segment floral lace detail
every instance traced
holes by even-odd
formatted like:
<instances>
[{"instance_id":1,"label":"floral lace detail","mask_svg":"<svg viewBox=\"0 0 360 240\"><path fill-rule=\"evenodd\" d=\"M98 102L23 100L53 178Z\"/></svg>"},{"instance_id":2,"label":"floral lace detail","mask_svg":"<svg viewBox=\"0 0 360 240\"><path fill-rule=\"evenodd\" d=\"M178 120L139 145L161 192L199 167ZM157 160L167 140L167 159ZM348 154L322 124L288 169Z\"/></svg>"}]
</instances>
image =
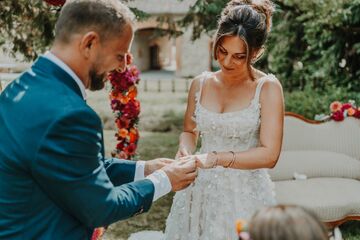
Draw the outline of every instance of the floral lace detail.
<instances>
[{"instance_id":1,"label":"floral lace detail","mask_svg":"<svg viewBox=\"0 0 360 240\"><path fill-rule=\"evenodd\" d=\"M259 208L265 205L271 205L275 204L274 188L266 169L248 170L229 169L218 167L213 169L199 170L195 183L183 191L176 193L171 210L167 221L164 239L179 240L213 240L236 239L235 222L238 218L248 219ZM218 113L210 111L200 104L202 83L214 73L204 72L201 80L200 89L196 96L196 106L194 117L197 125L196 129L200 132L201 140L201 146L200 153L215 151L244 151L257 146L259 142L260 114L261 106L259 100L261 88L266 79L275 79L274 75L269 74L259 79L254 97L246 108L237 112Z\"/></svg>"}]
</instances>

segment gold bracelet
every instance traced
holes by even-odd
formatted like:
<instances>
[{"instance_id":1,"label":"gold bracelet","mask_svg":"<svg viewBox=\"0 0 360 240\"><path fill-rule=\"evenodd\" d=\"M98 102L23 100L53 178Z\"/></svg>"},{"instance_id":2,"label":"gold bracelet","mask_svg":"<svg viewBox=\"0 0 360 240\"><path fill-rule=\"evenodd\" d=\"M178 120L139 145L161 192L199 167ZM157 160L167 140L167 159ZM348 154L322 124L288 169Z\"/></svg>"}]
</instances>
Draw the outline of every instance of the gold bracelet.
<instances>
[{"instance_id":1,"label":"gold bracelet","mask_svg":"<svg viewBox=\"0 0 360 240\"><path fill-rule=\"evenodd\" d=\"M213 169L216 165L217 167L218 158L217 151L212 151L212 152L216 157L216 159L212 167Z\"/></svg>"},{"instance_id":2,"label":"gold bracelet","mask_svg":"<svg viewBox=\"0 0 360 240\"><path fill-rule=\"evenodd\" d=\"M231 154L232 152L232 160L230 162L225 168L229 168L230 167L234 164L236 156L234 152L233 151L229 151Z\"/></svg>"}]
</instances>

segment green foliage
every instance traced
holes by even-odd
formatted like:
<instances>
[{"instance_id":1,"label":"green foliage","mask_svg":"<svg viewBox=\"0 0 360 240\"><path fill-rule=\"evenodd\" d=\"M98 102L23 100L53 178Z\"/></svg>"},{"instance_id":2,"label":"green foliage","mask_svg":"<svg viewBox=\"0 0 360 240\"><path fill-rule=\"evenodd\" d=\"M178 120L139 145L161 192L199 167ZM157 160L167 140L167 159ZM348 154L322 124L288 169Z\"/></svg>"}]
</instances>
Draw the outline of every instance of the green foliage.
<instances>
[{"instance_id":1,"label":"green foliage","mask_svg":"<svg viewBox=\"0 0 360 240\"><path fill-rule=\"evenodd\" d=\"M289 92L285 92L285 105L286 111L294 112L302 115L310 119L314 119L315 114L329 114L330 112L329 105L334 101L347 102L350 100L355 100L358 106L360 103L360 94L355 92L351 92L344 88L328 87L324 90L314 90L308 86L302 91L298 90L298 91Z\"/></svg>"},{"instance_id":2,"label":"green foliage","mask_svg":"<svg viewBox=\"0 0 360 240\"><path fill-rule=\"evenodd\" d=\"M284 84L285 88L291 91L297 88L304 89L305 85L310 85L314 88L319 89L323 89L327 86L333 84L337 86L348 88L355 91L360 91L360 56L359 52L360 34L360 0L351 1L349 0L339 1L335 0L321 1L307 1L289 0L278 6L282 9L274 17L274 28L269 43L269 49L267 57L268 68L272 71L276 72Z\"/></svg>"},{"instance_id":3,"label":"green foliage","mask_svg":"<svg viewBox=\"0 0 360 240\"><path fill-rule=\"evenodd\" d=\"M7 44L5 51L13 55L19 53L24 56L25 60L34 60L50 46L54 38L54 29L55 23L61 9L61 7L55 7L48 4L42 0L0 0L0 46ZM150 16L146 13L135 8L131 8L138 19L144 19Z\"/></svg>"},{"instance_id":4,"label":"green foliage","mask_svg":"<svg viewBox=\"0 0 360 240\"><path fill-rule=\"evenodd\" d=\"M50 44L53 38L53 34L54 24L57 17L59 8L51 7L41 0L34 0L30 1L24 0L8 0L4 1L0 1L0 37L1 35L0 45L4 44L8 40L10 47L7 51L14 54L17 53L21 53L27 59L35 59L39 52L43 52Z\"/></svg>"},{"instance_id":5,"label":"green foliage","mask_svg":"<svg viewBox=\"0 0 360 240\"><path fill-rule=\"evenodd\" d=\"M268 41L266 54L258 64L261 69L275 73L283 84L285 91L303 90L307 85L315 89L322 90L331 85L348 89L352 91L360 91L360 0L274 0L276 10L273 20L273 30ZM4 44L6 40L10 42L10 52L23 54L26 59L34 59L49 46L53 38L54 23L61 8L48 6L43 0L7 0L0 3L0 45ZM185 17L179 21L159 18L160 21L166 21L171 29L166 32L175 35L182 34L176 26L193 28L193 39L198 39L203 32L211 35L215 31L220 13L227 1L219 0L197 0L191 7ZM137 9L132 9L139 19L148 17L147 14Z\"/></svg>"},{"instance_id":6,"label":"green foliage","mask_svg":"<svg viewBox=\"0 0 360 240\"><path fill-rule=\"evenodd\" d=\"M327 85L334 85L348 88L354 91L360 91L360 0L319 0L315 1L309 0L275 0L276 10L273 20L273 29L267 45L267 53L259 63L259 67L265 70L276 73L287 91L292 91L298 89L303 90L307 84L322 91ZM216 27L216 22L226 1L208 0L197 0L185 17L181 22L181 26L193 26L193 39L198 38L202 32L211 33Z\"/></svg>"},{"instance_id":7,"label":"green foliage","mask_svg":"<svg viewBox=\"0 0 360 240\"><path fill-rule=\"evenodd\" d=\"M216 29L217 25L217 20L220 16L221 11L225 6L227 1L219 0L197 0L193 6L189 10L185 17L179 21L179 26L184 27L193 26L193 32L192 39L194 40L200 37L203 32L210 34Z\"/></svg>"}]
</instances>

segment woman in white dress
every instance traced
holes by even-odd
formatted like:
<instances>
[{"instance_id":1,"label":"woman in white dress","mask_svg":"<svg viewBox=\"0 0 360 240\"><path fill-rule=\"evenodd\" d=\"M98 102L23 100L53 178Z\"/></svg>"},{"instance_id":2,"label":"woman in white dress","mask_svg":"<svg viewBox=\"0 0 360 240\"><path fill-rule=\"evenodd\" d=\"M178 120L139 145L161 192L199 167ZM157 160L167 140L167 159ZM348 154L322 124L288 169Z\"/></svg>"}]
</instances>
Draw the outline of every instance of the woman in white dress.
<instances>
[{"instance_id":1,"label":"woman in white dress","mask_svg":"<svg viewBox=\"0 0 360 240\"><path fill-rule=\"evenodd\" d=\"M252 66L262 53L266 39L270 29L273 6L269 0L234 0L229 2L227 6L223 11L219 21L214 44L214 56L221 68L218 72L205 72L195 78L191 85L188 98L188 103L184 121L184 130L180 137L179 149L176 158L197 158L199 167L198 175L194 183L186 189L176 193L166 224L165 236L158 232L141 232L132 236L130 240L147 239L184 240L237 240L235 225L236 219L250 219L254 212L263 206L275 204L273 186L266 169L274 167L279 157L282 142L284 110L283 95L281 85L274 75L263 73ZM198 138L202 139L200 153L195 153Z\"/></svg>"},{"instance_id":2,"label":"woman in white dress","mask_svg":"<svg viewBox=\"0 0 360 240\"><path fill-rule=\"evenodd\" d=\"M205 72L193 80L189 93L187 108L184 121L184 130L181 135L177 157L194 157L198 136L201 140L201 148L199 153L195 153L195 157L199 159L199 167L198 176L193 185L175 195L170 214L167 220L164 239L170 240L213 240L236 239L235 223L238 218L249 219L255 211L263 206L275 204L273 186L266 169L274 167L280 154L283 131L284 106L282 89L281 85L274 75L263 73L252 66L262 53L267 36L270 31L271 17L273 6L270 1L256 1L232 0L223 11L219 21L214 46L214 55L221 68L218 72Z\"/></svg>"}]
</instances>

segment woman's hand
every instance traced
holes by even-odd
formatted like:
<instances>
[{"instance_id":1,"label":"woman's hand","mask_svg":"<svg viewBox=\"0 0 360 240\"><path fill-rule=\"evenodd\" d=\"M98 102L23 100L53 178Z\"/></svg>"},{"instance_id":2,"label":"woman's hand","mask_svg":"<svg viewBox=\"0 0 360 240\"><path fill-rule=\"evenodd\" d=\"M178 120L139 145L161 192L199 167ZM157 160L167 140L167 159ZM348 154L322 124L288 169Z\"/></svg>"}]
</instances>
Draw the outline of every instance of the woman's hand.
<instances>
[{"instance_id":1,"label":"woman's hand","mask_svg":"<svg viewBox=\"0 0 360 240\"><path fill-rule=\"evenodd\" d=\"M179 149L175 156L175 160L179 160L177 159L182 158L190 155L189 151L184 147L179 147Z\"/></svg>"},{"instance_id":2,"label":"woman's hand","mask_svg":"<svg viewBox=\"0 0 360 240\"><path fill-rule=\"evenodd\" d=\"M208 153L210 154L205 154L191 155L181 158L182 159L190 159L194 158L196 161L196 166L199 168L207 169L215 167L217 163L217 155L213 153Z\"/></svg>"}]
</instances>

